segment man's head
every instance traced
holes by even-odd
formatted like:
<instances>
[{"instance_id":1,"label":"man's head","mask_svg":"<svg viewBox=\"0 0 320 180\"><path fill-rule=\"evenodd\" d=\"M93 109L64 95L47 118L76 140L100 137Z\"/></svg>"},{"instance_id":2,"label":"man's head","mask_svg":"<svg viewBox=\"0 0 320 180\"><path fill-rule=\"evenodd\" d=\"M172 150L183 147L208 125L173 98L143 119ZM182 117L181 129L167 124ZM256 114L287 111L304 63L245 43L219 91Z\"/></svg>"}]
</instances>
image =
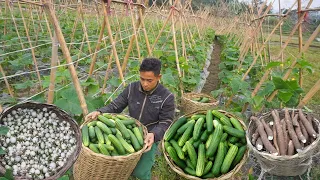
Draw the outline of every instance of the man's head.
<instances>
[{"instance_id":1,"label":"man's head","mask_svg":"<svg viewBox=\"0 0 320 180\"><path fill-rule=\"evenodd\" d=\"M160 70L161 72L161 62L159 59L153 58L145 58L140 66L140 70L139 68L140 74L140 80L142 87L144 91L148 91L153 90L156 86L161 77Z\"/></svg>"}]
</instances>

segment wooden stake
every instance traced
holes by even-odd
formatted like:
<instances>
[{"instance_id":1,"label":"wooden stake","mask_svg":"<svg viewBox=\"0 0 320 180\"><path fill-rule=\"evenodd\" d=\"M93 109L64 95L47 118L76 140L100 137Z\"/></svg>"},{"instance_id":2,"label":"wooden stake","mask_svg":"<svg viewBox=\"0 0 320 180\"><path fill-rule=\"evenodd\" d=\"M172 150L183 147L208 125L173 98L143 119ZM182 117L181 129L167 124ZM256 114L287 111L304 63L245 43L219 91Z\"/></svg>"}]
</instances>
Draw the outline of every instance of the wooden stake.
<instances>
[{"instance_id":1,"label":"wooden stake","mask_svg":"<svg viewBox=\"0 0 320 180\"><path fill-rule=\"evenodd\" d=\"M102 25L99 36L98 41L96 46L94 55L93 55L89 71L89 78L92 75L96 61L97 55L99 53L97 53L100 49L101 41L103 37L105 28L105 19L102 23Z\"/></svg>"},{"instance_id":2,"label":"wooden stake","mask_svg":"<svg viewBox=\"0 0 320 180\"><path fill-rule=\"evenodd\" d=\"M316 93L317 92L320 90L320 78L309 91L306 95L300 102L298 106L300 108L301 108L307 104L310 100Z\"/></svg>"},{"instance_id":3,"label":"wooden stake","mask_svg":"<svg viewBox=\"0 0 320 180\"><path fill-rule=\"evenodd\" d=\"M110 27L108 15L106 7L104 1L103 4L103 8L105 19L106 26L108 31L108 35L112 44L113 53L116 61L117 66L119 73L119 75L121 80L124 84L125 87L125 84L123 74L121 68L121 67L118 56L115 44L116 44L116 43L113 38L112 35L111 27Z\"/></svg>"},{"instance_id":4,"label":"wooden stake","mask_svg":"<svg viewBox=\"0 0 320 180\"><path fill-rule=\"evenodd\" d=\"M149 41L147 33L145 27L143 16L144 13L145 15L145 11L143 11L143 13L141 8L139 8L139 19L141 20L141 24L144 35L147 48L147 50L150 57L152 55L152 51L151 50Z\"/></svg>"},{"instance_id":5,"label":"wooden stake","mask_svg":"<svg viewBox=\"0 0 320 180\"><path fill-rule=\"evenodd\" d=\"M68 66L72 79L76 91L78 96L81 108L82 108L83 114L85 117L88 113L88 109L87 106L83 93L78 77L76 71L72 62L72 57L71 59L70 53L67 46L63 35L55 13L51 5L51 4L50 0L42 0L44 3L44 8L50 16L51 22L53 25L64 56L65 57L68 64Z\"/></svg>"},{"instance_id":6,"label":"wooden stake","mask_svg":"<svg viewBox=\"0 0 320 180\"><path fill-rule=\"evenodd\" d=\"M134 32L134 36L136 44L137 51L139 60L140 60L140 62L142 61L140 55L141 55L139 45L138 36L137 38L137 33L138 33L136 28L134 18L134 14L131 6L129 3L128 7L129 6L131 18L133 30ZM139 24L140 26L140 23Z\"/></svg>"},{"instance_id":7,"label":"wooden stake","mask_svg":"<svg viewBox=\"0 0 320 180\"><path fill-rule=\"evenodd\" d=\"M3 77L8 91L11 97L14 97L14 94L10 85L7 79L4 71L0 63L0 71L2 75L2 77Z\"/></svg>"},{"instance_id":8,"label":"wooden stake","mask_svg":"<svg viewBox=\"0 0 320 180\"><path fill-rule=\"evenodd\" d=\"M87 30L85 23L84 17L83 15L83 11L82 2L80 2L80 9L79 13L80 11L80 16L83 29L84 34L87 42L89 53L92 54L91 46L89 40Z\"/></svg>"},{"instance_id":9,"label":"wooden stake","mask_svg":"<svg viewBox=\"0 0 320 180\"><path fill-rule=\"evenodd\" d=\"M78 11L80 11L80 7L79 6L77 12L73 27L71 37L69 48L69 52L71 49L74 38L75 32L77 27L78 19L79 21L78 16L80 12Z\"/></svg>"},{"instance_id":10,"label":"wooden stake","mask_svg":"<svg viewBox=\"0 0 320 180\"><path fill-rule=\"evenodd\" d=\"M182 79L182 74L180 69L178 53L176 38L175 32L176 34L175 27L175 23L173 13L171 16L172 26L171 24L172 28L173 39L175 51L176 62L179 78L179 83L181 94L182 96L183 92L182 80L181 77Z\"/></svg>"},{"instance_id":11,"label":"wooden stake","mask_svg":"<svg viewBox=\"0 0 320 180\"><path fill-rule=\"evenodd\" d=\"M36 58L34 49L32 44L31 41L29 34L28 28L27 28L25 20L23 14L20 3L18 0L19 11L20 9L21 16L24 26L26 34L29 44L29 45L31 49L32 57L34 64L38 79L41 91L43 90L42 83L40 75L38 68L38 64Z\"/></svg>"},{"instance_id":12,"label":"wooden stake","mask_svg":"<svg viewBox=\"0 0 320 180\"><path fill-rule=\"evenodd\" d=\"M44 20L45 18L47 28L51 39L52 41L53 37L50 26L49 22L48 22L46 13L43 13L43 9L42 8L41 14L43 14ZM59 61L58 62L59 64Z\"/></svg>"},{"instance_id":13,"label":"wooden stake","mask_svg":"<svg viewBox=\"0 0 320 180\"><path fill-rule=\"evenodd\" d=\"M50 82L48 92L48 97L47 102L48 104L52 104L54 99L54 95L55 83L56 72L57 68L56 68L58 60L58 39L56 34L54 32L54 37L52 43L52 53L51 64L51 68L52 68L50 72Z\"/></svg>"},{"instance_id":14,"label":"wooden stake","mask_svg":"<svg viewBox=\"0 0 320 180\"><path fill-rule=\"evenodd\" d=\"M173 7L170 9L168 18L167 18L160 31L157 37L154 42L152 47L151 50L152 51L154 50L155 46L157 43L163 31L170 19L173 13L174 9L175 8L173 8L178 1L179 0L175 0Z\"/></svg>"},{"instance_id":15,"label":"wooden stake","mask_svg":"<svg viewBox=\"0 0 320 180\"><path fill-rule=\"evenodd\" d=\"M6 0L7 6L10 12L12 20L14 24L16 32L20 42L22 50L23 48L24 50L24 46L19 33L15 18L14 17L12 10L9 3L9 0Z\"/></svg>"},{"instance_id":16,"label":"wooden stake","mask_svg":"<svg viewBox=\"0 0 320 180\"><path fill-rule=\"evenodd\" d=\"M280 49L282 46L282 40L283 42L282 35L282 25L281 23L279 28L280 40ZM279 19L281 14L282 14L281 9L281 0L278 0L279 8ZM282 52L281 55L281 62L284 63L284 57Z\"/></svg>"},{"instance_id":17,"label":"wooden stake","mask_svg":"<svg viewBox=\"0 0 320 180\"><path fill-rule=\"evenodd\" d=\"M303 47L302 42L303 44L302 39L303 41L302 32L302 26L301 24L303 23L300 23L298 27L299 37L299 52L303 51L302 50L302 45ZM303 70L301 67L299 70L299 84L302 89L303 79ZM298 9L297 14L298 12L298 17L301 18L301 0L298 0Z\"/></svg>"},{"instance_id":18,"label":"wooden stake","mask_svg":"<svg viewBox=\"0 0 320 180\"><path fill-rule=\"evenodd\" d=\"M285 80L287 80L289 77L293 69L297 62L297 60L298 59L302 56L302 53L304 53L309 47L312 42L316 37L319 34L320 30L320 25L318 25L318 26L311 36L309 38L302 49L302 52L300 52L297 57L291 64L291 65L288 69L286 73L283 77L282 79ZM268 97L267 101L270 102L272 101L276 94L277 94L278 90L276 90Z\"/></svg>"}]
</instances>

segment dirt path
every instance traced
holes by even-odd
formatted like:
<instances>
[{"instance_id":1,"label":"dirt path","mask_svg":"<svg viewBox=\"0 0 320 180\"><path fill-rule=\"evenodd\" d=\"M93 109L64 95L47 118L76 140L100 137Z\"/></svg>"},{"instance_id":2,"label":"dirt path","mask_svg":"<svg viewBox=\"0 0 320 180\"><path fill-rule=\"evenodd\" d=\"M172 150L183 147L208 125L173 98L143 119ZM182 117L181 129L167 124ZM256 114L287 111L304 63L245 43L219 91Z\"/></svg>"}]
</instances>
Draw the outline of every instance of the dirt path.
<instances>
[{"instance_id":1,"label":"dirt path","mask_svg":"<svg viewBox=\"0 0 320 180\"><path fill-rule=\"evenodd\" d=\"M208 66L208 70L210 73L206 80L206 82L202 90L202 93L209 94L211 94L211 91L215 90L218 88L219 84L218 74L219 72L219 66L218 68L220 61L221 45L217 38L217 36L214 41L214 47L213 51L211 55L211 62L209 68Z\"/></svg>"}]
</instances>

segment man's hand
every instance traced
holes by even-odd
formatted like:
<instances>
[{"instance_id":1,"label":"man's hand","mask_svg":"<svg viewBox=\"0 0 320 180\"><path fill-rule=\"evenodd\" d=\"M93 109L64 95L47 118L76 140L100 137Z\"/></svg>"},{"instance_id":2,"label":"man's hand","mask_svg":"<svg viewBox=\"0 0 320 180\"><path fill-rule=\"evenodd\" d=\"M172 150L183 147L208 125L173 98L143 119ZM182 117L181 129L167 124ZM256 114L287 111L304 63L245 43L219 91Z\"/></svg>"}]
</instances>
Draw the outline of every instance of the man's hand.
<instances>
[{"instance_id":1,"label":"man's hand","mask_svg":"<svg viewBox=\"0 0 320 180\"><path fill-rule=\"evenodd\" d=\"M146 152L150 151L154 142L154 134L152 133L148 133L145 140L146 146L147 144L147 149L144 151Z\"/></svg>"},{"instance_id":2,"label":"man's hand","mask_svg":"<svg viewBox=\"0 0 320 180\"><path fill-rule=\"evenodd\" d=\"M93 119L93 120L97 119L98 115L102 114L98 111L94 111L90 113L85 117L85 120L89 119Z\"/></svg>"}]
</instances>

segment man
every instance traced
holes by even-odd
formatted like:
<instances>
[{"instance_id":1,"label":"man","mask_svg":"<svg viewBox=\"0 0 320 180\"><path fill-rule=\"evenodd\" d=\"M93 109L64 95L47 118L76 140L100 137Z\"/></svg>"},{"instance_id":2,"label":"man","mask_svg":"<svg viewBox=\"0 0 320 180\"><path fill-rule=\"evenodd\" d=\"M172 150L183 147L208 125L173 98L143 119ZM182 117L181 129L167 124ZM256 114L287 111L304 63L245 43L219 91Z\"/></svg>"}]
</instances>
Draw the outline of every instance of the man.
<instances>
[{"instance_id":1,"label":"man","mask_svg":"<svg viewBox=\"0 0 320 180\"><path fill-rule=\"evenodd\" d=\"M161 68L161 60L154 58L145 58L140 66L140 81L134 82L128 85L122 93L112 102L107 106L99 109L87 115L87 118L95 119L102 113L120 113L128 106L130 116L138 120L147 127L148 131L145 141L147 147L146 151L142 156L132 174L134 176L142 180L147 180L151 179L151 169L155 160L155 153L157 148L158 142L162 139L165 132L173 121L175 109L174 95L167 89L159 83L161 76L160 72Z\"/></svg>"}]
</instances>

